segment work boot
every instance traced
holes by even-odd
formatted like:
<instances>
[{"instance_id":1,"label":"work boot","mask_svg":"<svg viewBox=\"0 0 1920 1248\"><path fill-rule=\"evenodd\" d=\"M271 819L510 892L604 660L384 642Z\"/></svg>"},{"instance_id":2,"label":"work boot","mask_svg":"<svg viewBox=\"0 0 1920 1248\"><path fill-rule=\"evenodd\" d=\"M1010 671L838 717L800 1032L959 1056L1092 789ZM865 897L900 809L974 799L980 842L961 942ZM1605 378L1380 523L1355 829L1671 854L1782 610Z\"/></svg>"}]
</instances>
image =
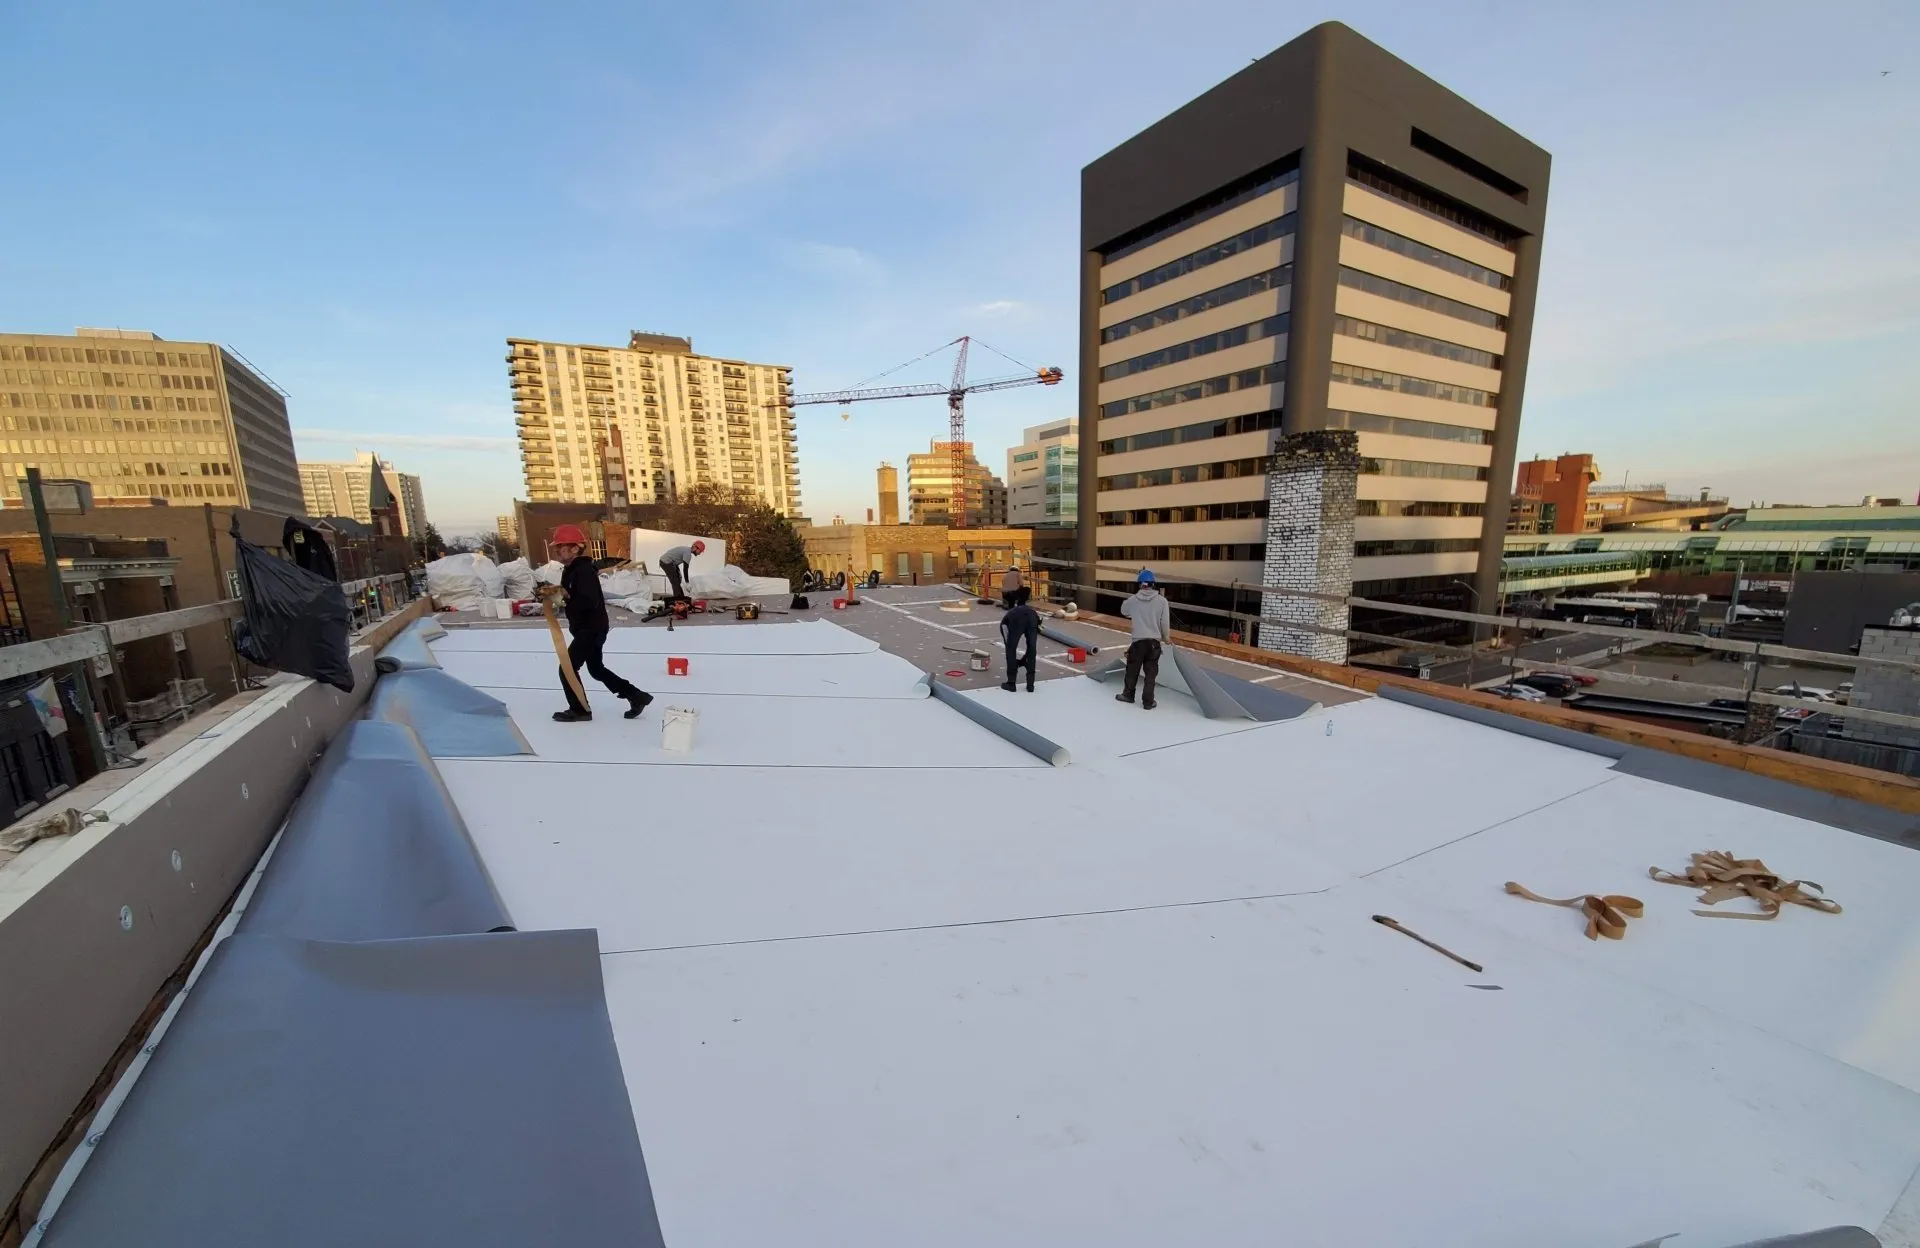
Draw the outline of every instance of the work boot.
<instances>
[{"instance_id":1,"label":"work boot","mask_svg":"<svg viewBox=\"0 0 1920 1248\"><path fill-rule=\"evenodd\" d=\"M1036 689L1033 682L1029 681L1026 686L1026 691L1031 693Z\"/></svg>"},{"instance_id":2,"label":"work boot","mask_svg":"<svg viewBox=\"0 0 1920 1248\"><path fill-rule=\"evenodd\" d=\"M1133 694L1121 693L1116 695L1116 701L1128 704L1133 704L1135 700Z\"/></svg>"},{"instance_id":3,"label":"work boot","mask_svg":"<svg viewBox=\"0 0 1920 1248\"><path fill-rule=\"evenodd\" d=\"M1150 699L1143 701L1141 704L1143 709L1152 710L1156 708L1156 702Z\"/></svg>"},{"instance_id":4,"label":"work boot","mask_svg":"<svg viewBox=\"0 0 1920 1248\"><path fill-rule=\"evenodd\" d=\"M568 709L553 713L552 718L559 722L577 722L590 721L593 717L590 711Z\"/></svg>"},{"instance_id":5,"label":"work boot","mask_svg":"<svg viewBox=\"0 0 1920 1248\"><path fill-rule=\"evenodd\" d=\"M640 716L653 699L651 694L637 690L633 693L625 696L630 708L624 712L624 718L633 719Z\"/></svg>"},{"instance_id":6,"label":"work boot","mask_svg":"<svg viewBox=\"0 0 1920 1248\"><path fill-rule=\"evenodd\" d=\"M1016 691L1016 684L1011 680L1001 684L1000 687L1005 691L1011 692Z\"/></svg>"}]
</instances>

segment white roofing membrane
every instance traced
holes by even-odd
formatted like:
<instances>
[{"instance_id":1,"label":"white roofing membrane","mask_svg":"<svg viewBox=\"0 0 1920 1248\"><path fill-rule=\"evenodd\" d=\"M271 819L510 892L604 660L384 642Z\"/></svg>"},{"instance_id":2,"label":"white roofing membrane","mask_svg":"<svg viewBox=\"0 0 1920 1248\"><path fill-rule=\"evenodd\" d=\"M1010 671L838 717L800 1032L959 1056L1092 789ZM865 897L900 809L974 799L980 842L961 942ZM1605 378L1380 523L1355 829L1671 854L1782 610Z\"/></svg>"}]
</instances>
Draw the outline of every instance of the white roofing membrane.
<instances>
[{"instance_id":1,"label":"white roofing membrane","mask_svg":"<svg viewBox=\"0 0 1920 1248\"><path fill-rule=\"evenodd\" d=\"M970 695L1069 748L1073 764L1052 769L910 687L912 667L829 623L762 623L676 631L616 629L609 661L660 699L636 722L589 681L600 715L591 724L552 724L560 700L545 628L456 631L433 646L448 670L506 700L536 756L439 763L508 909L521 929L596 927L612 1018L666 1241L675 1248L744 1245L1216 1244L1631 1245L1672 1233L1673 1248L1705 1248L1844 1223L1880 1230L1920 1163L1920 855L1850 832L1613 772L1609 759L1378 699L1271 724L1208 721L1180 694L1147 713L1080 677ZM1768 924L1695 918L1695 893L1646 878L1716 847L1819 882L1847 908L1837 917L1795 908ZM1622 942L1587 942L1577 913L1506 896L1509 878L1548 895L1631 893L1648 903ZM672 702L701 710L691 753L661 750L658 710ZM1369 920L1383 913L1485 965L1478 975ZM650 663L690 649L693 675L668 679Z\"/></svg>"}]
</instances>

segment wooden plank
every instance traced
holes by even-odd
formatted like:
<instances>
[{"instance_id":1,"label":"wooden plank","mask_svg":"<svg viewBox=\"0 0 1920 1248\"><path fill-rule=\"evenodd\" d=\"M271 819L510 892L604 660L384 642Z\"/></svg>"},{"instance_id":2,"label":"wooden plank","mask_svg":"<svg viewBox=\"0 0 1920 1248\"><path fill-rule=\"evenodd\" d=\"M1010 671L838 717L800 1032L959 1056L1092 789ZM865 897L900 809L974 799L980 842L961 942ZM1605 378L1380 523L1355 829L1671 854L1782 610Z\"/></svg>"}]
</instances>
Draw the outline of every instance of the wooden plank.
<instances>
[{"instance_id":1,"label":"wooden plank","mask_svg":"<svg viewBox=\"0 0 1920 1248\"><path fill-rule=\"evenodd\" d=\"M0 647L0 680L54 670L108 653L109 647L104 630L94 627L51 638Z\"/></svg>"},{"instance_id":2,"label":"wooden plank","mask_svg":"<svg viewBox=\"0 0 1920 1248\"><path fill-rule=\"evenodd\" d=\"M110 622L106 626L111 642L117 645L170 633L192 627L239 618L245 611L239 599L227 599L219 602L146 615Z\"/></svg>"}]
</instances>

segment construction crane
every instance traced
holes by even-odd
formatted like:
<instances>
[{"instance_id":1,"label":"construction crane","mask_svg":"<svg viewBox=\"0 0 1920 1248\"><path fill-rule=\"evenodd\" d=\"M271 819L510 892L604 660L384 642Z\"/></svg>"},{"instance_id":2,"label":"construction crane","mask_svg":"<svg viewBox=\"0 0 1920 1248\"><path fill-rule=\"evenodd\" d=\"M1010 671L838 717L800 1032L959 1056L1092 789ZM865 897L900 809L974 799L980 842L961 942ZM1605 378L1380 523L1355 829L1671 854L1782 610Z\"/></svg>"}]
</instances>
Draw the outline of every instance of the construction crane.
<instances>
[{"instance_id":1,"label":"construction crane","mask_svg":"<svg viewBox=\"0 0 1920 1248\"><path fill-rule=\"evenodd\" d=\"M1026 373L969 383L966 373L972 337L963 336L879 376L885 376L954 346L959 347L950 385L935 383L841 390L797 395L786 401L788 406L833 404L840 405L869 400L926 397L944 394L948 399L952 493L949 506L949 527L966 527L967 505L964 398L967 394L1007 389L1030 385L1057 385L1065 376L1059 367L1030 368ZM1021 362L983 343L986 348L1016 364Z\"/></svg>"}]
</instances>

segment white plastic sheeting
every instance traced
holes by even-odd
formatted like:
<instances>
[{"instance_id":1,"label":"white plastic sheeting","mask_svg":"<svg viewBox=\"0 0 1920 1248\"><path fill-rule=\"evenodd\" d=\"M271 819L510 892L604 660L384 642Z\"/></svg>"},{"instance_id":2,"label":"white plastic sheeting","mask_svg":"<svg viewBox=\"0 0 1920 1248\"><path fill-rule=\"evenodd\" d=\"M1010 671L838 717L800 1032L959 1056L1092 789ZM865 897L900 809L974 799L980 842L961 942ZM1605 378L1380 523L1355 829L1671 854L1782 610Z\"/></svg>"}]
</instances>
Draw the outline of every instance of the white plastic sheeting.
<instances>
[{"instance_id":1,"label":"white plastic sheeting","mask_svg":"<svg viewBox=\"0 0 1920 1248\"><path fill-rule=\"evenodd\" d=\"M525 600L533 597L538 580L533 570L523 557L501 564L499 570L503 583L503 596L512 600Z\"/></svg>"},{"instance_id":2,"label":"white plastic sheeting","mask_svg":"<svg viewBox=\"0 0 1920 1248\"><path fill-rule=\"evenodd\" d=\"M441 608L451 607L458 610L478 610L481 600L502 598L504 585L501 573L491 560L478 553L449 555L427 564L427 591Z\"/></svg>"}]
</instances>

